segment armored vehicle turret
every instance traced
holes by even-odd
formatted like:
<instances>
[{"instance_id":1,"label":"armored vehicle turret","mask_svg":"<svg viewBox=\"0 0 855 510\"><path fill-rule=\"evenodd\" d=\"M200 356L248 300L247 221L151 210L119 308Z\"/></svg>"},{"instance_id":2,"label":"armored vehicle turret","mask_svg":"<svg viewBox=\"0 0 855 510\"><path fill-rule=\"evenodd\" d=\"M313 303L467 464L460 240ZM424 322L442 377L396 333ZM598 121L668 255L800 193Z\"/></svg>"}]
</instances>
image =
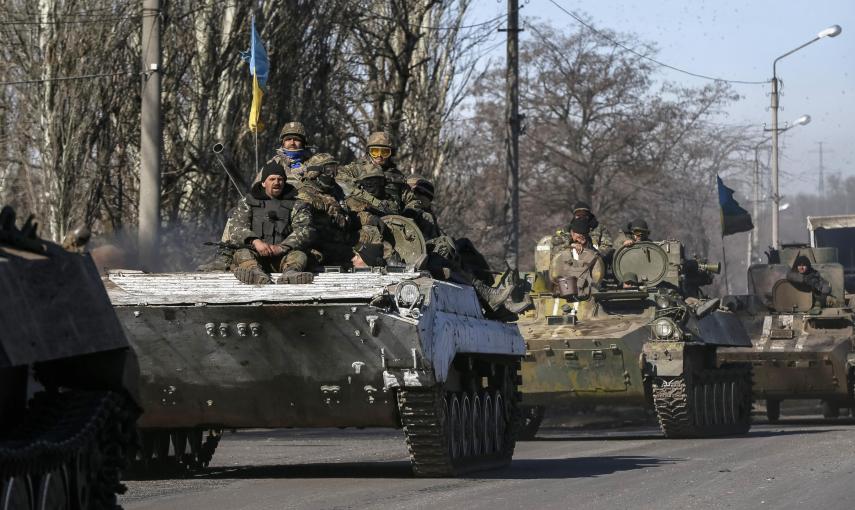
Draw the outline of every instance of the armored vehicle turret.
<instances>
[{"instance_id":1,"label":"armored vehicle turret","mask_svg":"<svg viewBox=\"0 0 855 510\"><path fill-rule=\"evenodd\" d=\"M7 207L0 212L0 322L4 331L0 335L0 510L59 509L99 509L116 508L116 494L124 491L119 479L127 456L136 441L134 423L139 411L133 399L133 385L136 381L135 361L108 299L94 264L88 255L68 252L58 245L38 238L29 219L21 229L17 229L14 210Z\"/></svg>"},{"instance_id":2,"label":"armored vehicle turret","mask_svg":"<svg viewBox=\"0 0 855 510\"><path fill-rule=\"evenodd\" d=\"M229 273L171 273L111 272L107 278L110 297L141 364L140 392L144 410L140 423L143 433L142 463L185 463L188 436L203 447L204 458L192 454L188 464L207 463L216 444L217 430L256 427L402 427L416 476L452 476L466 471L506 465L513 454L518 418L518 366L525 349L517 326L485 318L473 288L440 281L415 271L392 272L377 268L352 273L331 269L316 274L312 283L301 285L246 285ZM407 263L423 254L424 241L414 224L402 217L386 222L391 229L397 224L396 238L412 240L422 251L396 248ZM202 430L214 430L202 444Z\"/></svg>"},{"instance_id":3,"label":"armored vehicle turret","mask_svg":"<svg viewBox=\"0 0 855 510\"><path fill-rule=\"evenodd\" d=\"M748 295L728 296L724 301L743 322L752 340L752 347L719 350L718 357L722 363L747 362L753 365L755 398L766 400L767 418L774 423L779 419L782 399L822 399L823 413L827 418L837 417L841 407L854 408L853 391L855 387L855 315L844 299L844 267L837 262L836 248L813 248L801 245L791 245L774 254L780 258L773 263L752 265L748 271ZM808 257L813 268L830 286L830 295L818 301L815 292L787 278L798 255Z\"/></svg>"},{"instance_id":4,"label":"armored vehicle turret","mask_svg":"<svg viewBox=\"0 0 855 510\"><path fill-rule=\"evenodd\" d=\"M587 300L564 294L555 261L563 255L555 252L551 237L546 237L536 246L536 273L529 276L533 308L517 321L526 342L526 354L522 366L525 436L533 436L546 407L568 408L588 404L652 406L665 437L698 437L744 433L749 429L751 405L750 365L743 363L718 363L714 354L721 346L749 346L749 339L735 315L719 308L719 299L705 299L699 287L710 282L718 267L685 257L682 244L677 241L643 241L619 248L612 256L611 277L605 277L606 267L599 260L593 270L595 285Z\"/></svg>"}]
</instances>

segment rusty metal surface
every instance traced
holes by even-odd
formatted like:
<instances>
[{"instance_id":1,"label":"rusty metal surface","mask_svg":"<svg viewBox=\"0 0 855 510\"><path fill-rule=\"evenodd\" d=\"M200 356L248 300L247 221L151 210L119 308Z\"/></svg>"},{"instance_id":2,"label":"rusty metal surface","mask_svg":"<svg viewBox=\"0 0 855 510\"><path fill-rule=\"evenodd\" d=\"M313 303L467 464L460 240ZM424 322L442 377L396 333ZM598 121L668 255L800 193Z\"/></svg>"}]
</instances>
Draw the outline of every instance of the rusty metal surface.
<instances>
[{"instance_id":1,"label":"rusty metal surface","mask_svg":"<svg viewBox=\"0 0 855 510\"><path fill-rule=\"evenodd\" d=\"M37 255L0 244L0 322L4 330L0 337L0 368L125 348L127 344L94 264L89 256L70 253L51 243L44 243L48 251L43 255Z\"/></svg>"}]
</instances>

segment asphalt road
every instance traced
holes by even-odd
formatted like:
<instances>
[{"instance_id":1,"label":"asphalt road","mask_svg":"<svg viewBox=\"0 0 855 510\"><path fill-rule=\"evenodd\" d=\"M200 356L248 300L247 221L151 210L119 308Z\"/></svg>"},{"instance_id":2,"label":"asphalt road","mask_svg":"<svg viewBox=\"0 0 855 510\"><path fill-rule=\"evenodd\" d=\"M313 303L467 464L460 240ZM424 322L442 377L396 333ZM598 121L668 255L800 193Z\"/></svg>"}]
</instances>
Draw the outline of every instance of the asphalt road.
<instances>
[{"instance_id":1,"label":"asphalt road","mask_svg":"<svg viewBox=\"0 0 855 510\"><path fill-rule=\"evenodd\" d=\"M210 468L205 473L180 480L127 480L128 492L120 500L126 509L190 510L402 508L531 509L728 509L787 508L835 510L855 508L855 420L845 419L831 421L800 417L775 425L757 424L747 436L700 440L665 440L655 427L583 432L553 428L543 430L536 441L518 443L512 466L501 470L481 473L459 479L415 479L411 473L401 432L393 430L256 430L225 434Z\"/></svg>"}]
</instances>

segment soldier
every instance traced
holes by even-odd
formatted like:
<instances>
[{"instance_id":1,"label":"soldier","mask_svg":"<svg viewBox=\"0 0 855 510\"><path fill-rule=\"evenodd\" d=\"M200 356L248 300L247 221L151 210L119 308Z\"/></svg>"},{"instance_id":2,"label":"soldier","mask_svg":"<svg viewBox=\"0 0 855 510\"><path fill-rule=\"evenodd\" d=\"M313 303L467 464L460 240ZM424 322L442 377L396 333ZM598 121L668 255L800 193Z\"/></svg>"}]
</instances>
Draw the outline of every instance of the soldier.
<instances>
[{"instance_id":1,"label":"soldier","mask_svg":"<svg viewBox=\"0 0 855 510\"><path fill-rule=\"evenodd\" d=\"M605 254L612 249L613 245L612 239L608 231L601 225L596 217L591 211L590 205L585 202L579 201L573 205L573 219L586 219L590 229L588 246L593 248L601 253ZM570 224L565 228L565 232L570 232Z\"/></svg>"},{"instance_id":2,"label":"soldier","mask_svg":"<svg viewBox=\"0 0 855 510\"><path fill-rule=\"evenodd\" d=\"M572 241L569 245L559 251L553 258L550 269L550 274L553 279L553 288L558 289L561 285L561 278L575 278L575 291L572 296L578 299L585 299L589 297L593 288L597 283L601 275L595 275L594 273L601 260L598 252L590 246L590 224L586 218L578 217L573 219L568 227Z\"/></svg>"},{"instance_id":3,"label":"soldier","mask_svg":"<svg viewBox=\"0 0 855 510\"><path fill-rule=\"evenodd\" d=\"M397 209L393 213L399 213L402 205L405 186L405 180L403 175L397 168L392 158L395 149L388 134L381 131L370 133L368 140L366 157L347 165L340 170L338 177L339 183L348 194L352 191L359 176L372 168L378 168L386 175L386 197L396 205Z\"/></svg>"},{"instance_id":4,"label":"soldier","mask_svg":"<svg viewBox=\"0 0 855 510\"><path fill-rule=\"evenodd\" d=\"M280 165L285 171L286 178L294 187L299 188L302 184L301 178L303 171L303 162L312 155L305 147L306 141L305 129L302 123L296 121L292 121L283 125L280 132L281 147L277 148L275 154L267 163L275 163ZM229 234L231 227L227 221L216 254L213 259L196 267L200 271L228 271L234 255L234 248L229 246Z\"/></svg>"},{"instance_id":5,"label":"soldier","mask_svg":"<svg viewBox=\"0 0 855 510\"><path fill-rule=\"evenodd\" d=\"M341 205L344 199L343 191L336 181L338 163L330 154L320 153L311 157L305 164L303 185L299 190L297 198L310 205L313 209L314 224L317 232L317 240L313 245L310 254L315 265L347 266L353 255L353 238L349 213Z\"/></svg>"},{"instance_id":6,"label":"soldier","mask_svg":"<svg viewBox=\"0 0 855 510\"><path fill-rule=\"evenodd\" d=\"M243 247L235 252L233 263L235 276L242 282L252 284L264 284L271 283L269 272L279 270L282 274L276 283L296 284L311 283L313 274L305 271L307 260L305 252L314 240L316 235L313 222L311 205L296 199L297 191L287 183L285 171L279 163L269 162L262 169L260 180L254 183L249 193L241 200L229 219L229 240L231 244Z\"/></svg>"},{"instance_id":7,"label":"soldier","mask_svg":"<svg viewBox=\"0 0 855 510\"><path fill-rule=\"evenodd\" d=\"M457 257L455 243L451 237L445 234L439 226L437 218L432 209L432 204L434 197L434 186L429 180L419 174L412 174L406 178L406 185L403 196L404 204L402 215L412 219L420 229L425 239L429 253L434 253L449 260L455 260Z\"/></svg>"},{"instance_id":8,"label":"soldier","mask_svg":"<svg viewBox=\"0 0 855 510\"><path fill-rule=\"evenodd\" d=\"M646 221L642 219L635 219L630 222L627 227L627 231L620 234L617 240L622 246L629 246L642 241L650 241L650 230Z\"/></svg>"},{"instance_id":9,"label":"soldier","mask_svg":"<svg viewBox=\"0 0 855 510\"><path fill-rule=\"evenodd\" d=\"M378 167L369 167L357 177L355 182L357 187L347 198L345 202L349 210L356 214L359 231L359 242L374 244L383 242L385 228L381 218L386 215L395 214L400 211L393 200L388 200L386 196L386 178L384 172Z\"/></svg>"},{"instance_id":10,"label":"soldier","mask_svg":"<svg viewBox=\"0 0 855 510\"><path fill-rule=\"evenodd\" d=\"M367 243L359 242L353 249L351 261L353 269L364 269L374 267L381 267L385 265L385 259L383 258L384 248L383 244L371 243Z\"/></svg>"},{"instance_id":11,"label":"soldier","mask_svg":"<svg viewBox=\"0 0 855 510\"><path fill-rule=\"evenodd\" d=\"M811 292L813 296L813 306L809 313L815 314L819 313L820 309L828 303L831 293L831 288L829 283L814 269L808 257L804 255L799 255L795 260L792 268L787 274L787 280L794 284L796 288Z\"/></svg>"},{"instance_id":12,"label":"soldier","mask_svg":"<svg viewBox=\"0 0 855 510\"><path fill-rule=\"evenodd\" d=\"M300 179L302 176L304 168L304 162L310 158L311 154L306 148L306 133L305 128L302 123L295 121L291 121L283 125L280 132L280 137L281 147L277 148L274 157L267 162L275 162L280 165L285 169L286 179L298 188L301 183Z\"/></svg>"}]
</instances>

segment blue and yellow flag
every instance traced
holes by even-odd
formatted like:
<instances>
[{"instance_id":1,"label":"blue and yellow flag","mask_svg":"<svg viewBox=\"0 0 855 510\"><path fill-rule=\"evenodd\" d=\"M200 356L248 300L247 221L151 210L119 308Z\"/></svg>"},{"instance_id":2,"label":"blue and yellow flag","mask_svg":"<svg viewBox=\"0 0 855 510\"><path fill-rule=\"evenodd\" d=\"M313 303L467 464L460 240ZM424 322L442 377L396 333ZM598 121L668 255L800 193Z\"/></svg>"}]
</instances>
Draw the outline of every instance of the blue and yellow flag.
<instances>
[{"instance_id":1,"label":"blue and yellow flag","mask_svg":"<svg viewBox=\"0 0 855 510\"><path fill-rule=\"evenodd\" d=\"M754 228L750 214L744 209L739 204L733 197L734 191L723 184L722 179L717 175L718 196L721 214L722 236L748 231Z\"/></svg>"},{"instance_id":2,"label":"blue and yellow flag","mask_svg":"<svg viewBox=\"0 0 855 510\"><path fill-rule=\"evenodd\" d=\"M260 121L261 102L268 78L269 68L269 61L268 56L261 39L256 29L255 20L255 16L252 17L251 40L250 49L245 52L240 52L242 59L249 63L252 82L253 97L249 119L249 127L250 131L255 132L263 130L263 125Z\"/></svg>"}]
</instances>

